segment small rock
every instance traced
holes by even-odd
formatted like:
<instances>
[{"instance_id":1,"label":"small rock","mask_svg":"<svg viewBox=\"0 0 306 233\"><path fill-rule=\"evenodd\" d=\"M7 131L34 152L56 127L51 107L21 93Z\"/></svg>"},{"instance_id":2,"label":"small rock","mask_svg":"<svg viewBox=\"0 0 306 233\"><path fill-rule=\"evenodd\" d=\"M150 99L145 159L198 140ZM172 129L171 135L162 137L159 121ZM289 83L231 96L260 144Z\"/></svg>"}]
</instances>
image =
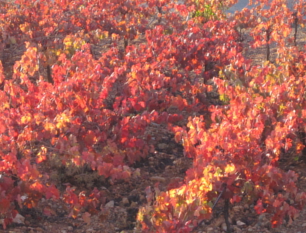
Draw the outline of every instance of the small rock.
<instances>
[{"instance_id":1,"label":"small rock","mask_svg":"<svg viewBox=\"0 0 306 233\"><path fill-rule=\"evenodd\" d=\"M221 227L222 224L226 222L225 221L224 218L220 218L222 217L219 218L215 221L214 226L219 227Z\"/></svg>"},{"instance_id":2,"label":"small rock","mask_svg":"<svg viewBox=\"0 0 306 233\"><path fill-rule=\"evenodd\" d=\"M239 233L243 231L237 226L235 224L233 227L235 233Z\"/></svg>"},{"instance_id":3,"label":"small rock","mask_svg":"<svg viewBox=\"0 0 306 233\"><path fill-rule=\"evenodd\" d=\"M306 222L302 224L302 227L306 227Z\"/></svg>"},{"instance_id":4,"label":"small rock","mask_svg":"<svg viewBox=\"0 0 306 233\"><path fill-rule=\"evenodd\" d=\"M138 203L136 202L132 202L130 206L131 207L137 207Z\"/></svg>"},{"instance_id":5,"label":"small rock","mask_svg":"<svg viewBox=\"0 0 306 233\"><path fill-rule=\"evenodd\" d=\"M177 166L182 164L182 159L180 158L173 161L174 166L175 165L177 165Z\"/></svg>"},{"instance_id":6,"label":"small rock","mask_svg":"<svg viewBox=\"0 0 306 233\"><path fill-rule=\"evenodd\" d=\"M227 226L225 222L223 224L222 222L221 228L222 230L227 231Z\"/></svg>"},{"instance_id":7,"label":"small rock","mask_svg":"<svg viewBox=\"0 0 306 233\"><path fill-rule=\"evenodd\" d=\"M72 226L68 226L67 230L72 231L73 229L73 227Z\"/></svg>"},{"instance_id":8,"label":"small rock","mask_svg":"<svg viewBox=\"0 0 306 233\"><path fill-rule=\"evenodd\" d=\"M62 230L59 232L63 233L67 233L67 231L66 230Z\"/></svg>"},{"instance_id":9,"label":"small rock","mask_svg":"<svg viewBox=\"0 0 306 233\"><path fill-rule=\"evenodd\" d=\"M152 179L150 180L160 182L164 182L167 180L165 178L158 176L154 176L150 178Z\"/></svg>"},{"instance_id":10,"label":"small rock","mask_svg":"<svg viewBox=\"0 0 306 233\"><path fill-rule=\"evenodd\" d=\"M213 233L214 231L215 230L211 227L210 227L208 228L207 229L207 233Z\"/></svg>"},{"instance_id":11,"label":"small rock","mask_svg":"<svg viewBox=\"0 0 306 233\"><path fill-rule=\"evenodd\" d=\"M18 214L14 217L13 222L16 223L20 224L24 224L25 217L24 217L18 213L16 213Z\"/></svg>"},{"instance_id":12,"label":"small rock","mask_svg":"<svg viewBox=\"0 0 306 233\"><path fill-rule=\"evenodd\" d=\"M128 198L124 197L123 197L121 202L123 202L121 203L125 206L129 205L129 201Z\"/></svg>"},{"instance_id":13,"label":"small rock","mask_svg":"<svg viewBox=\"0 0 306 233\"><path fill-rule=\"evenodd\" d=\"M113 208L114 206L114 201L112 201L114 200L110 201L106 204L105 203L105 208Z\"/></svg>"},{"instance_id":14,"label":"small rock","mask_svg":"<svg viewBox=\"0 0 306 233\"><path fill-rule=\"evenodd\" d=\"M29 197L27 195L24 195L20 197L23 202L25 200Z\"/></svg>"},{"instance_id":15,"label":"small rock","mask_svg":"<svg viewBox=\"0 0 306 233\"><path fill-rule=\"evenodd\" d=\"M261 221L266 221L267 220L266 215L268 214L265 213L263 213L259 215L258 220Z\"/></svg>"},{"instance_id":16,"label":"small rock","mask_svg":"<svg viewBox=\"0 0 306 233\"><path fill-rule=\"evenodd\" d=\"M243 209L243 207L238 205L233 207L233 211L237 213L242 211Z\"/></svg>"},{"instance_id":17,"label":"small rock","mask_svg":"<svg viewBox=\"0 0 306 233\"><path fill-rule=\"evenodd\" d=\"M247 225L245 223L239 220L237 222L237 226L242 226Z\"/></svg>"},{"instance_id":18,"label":"small rock","mask_svg":"<svg viewBox=\"0 0 306 233\"><path fill-rule=\"evenodd\" d=\"M157 146L158 148L162 150L167 149L168 145L169 144L163 143L159 143Z\"/></svg>"}]
</instances>

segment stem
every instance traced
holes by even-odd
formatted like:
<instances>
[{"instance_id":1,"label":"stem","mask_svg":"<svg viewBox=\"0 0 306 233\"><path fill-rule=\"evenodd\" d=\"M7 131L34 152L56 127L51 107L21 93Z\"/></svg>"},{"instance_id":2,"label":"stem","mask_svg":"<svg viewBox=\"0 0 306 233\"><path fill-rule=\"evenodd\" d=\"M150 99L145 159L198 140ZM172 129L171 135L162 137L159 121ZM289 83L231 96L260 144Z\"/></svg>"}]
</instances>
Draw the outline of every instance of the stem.
<instances>
[{"instance_id":1,"label":"stem","mask_svg":"<svg viewBox=\"0 0 306 233\"><path fill-rule=\"evenodd\" d=\"M47 81L52 84L54 84L54 81L52 77L52 73L50 65L48 63L46 70L47 68Z\"/></svg>"},{"instance_id":2,"label":"stem","mask_svg":"<svg viewBox=\"0 0 306 233\"><path fill-rule=\"evenodd\" d=\"M297 12L295 12L294 14L293 12L294 20L294 46L297 46L296 39L297 41L297 37L298 23Z\"/></svg>"},{"instance_id":3,"label":"stem","mask_svg":"<svg viewBox=\"0 0 306 233\"><path fill-rule=\"evenodd\" d=\"M222 190L215 202L212 208L213 211L214 209L221 197L224 193L227 187L227 185L228 184L224 183L222 185ZM203 219L203 220L199 222L197 226L191 231L194 232L201 226L204 221L205 223L205 219ZM213 219L213 217L210 221L206 222L207 225L212 219ZM228 205L227 207L227 216L228 214ZM227 228L228 229L229 229L228 225ZM225 209L224 212L225 214ZM228 200L227 198L226 200Z\"/></svg>"},{"instance_id":4,"label":"stem","mask_svg":"<svg viewBox=\"0 0 306 233\"><path fill-rule=\"evenodd\" d=\"M229 199L225 199L224 212L224 217L227 228L227 233L231 233L231 226L229 220L229 210L228 212L229 208Z\"/></svg>"},{"instance_id":5,"label":"stem","mask_svg":"<svg viewBox=\"0 0 306 233\"><path fill-rule=\"evenodd\" d=\"M270 30L271 32L270 28L270 26L266 31L266 37L267 51L267 55L266 60L269 61L270 61L270 43L269 45L270 37Z\"/></svg>"},{"instance_id":6,"label":"stem","mask_svg":"<svg viewBox=\"0 0 306 233\"><path fill-rule=\"evenodd\" d=\"M126 52L127 45L128 47L129 42L128 38L124 38L124 49Z\"/></svg>"}]
</instances>

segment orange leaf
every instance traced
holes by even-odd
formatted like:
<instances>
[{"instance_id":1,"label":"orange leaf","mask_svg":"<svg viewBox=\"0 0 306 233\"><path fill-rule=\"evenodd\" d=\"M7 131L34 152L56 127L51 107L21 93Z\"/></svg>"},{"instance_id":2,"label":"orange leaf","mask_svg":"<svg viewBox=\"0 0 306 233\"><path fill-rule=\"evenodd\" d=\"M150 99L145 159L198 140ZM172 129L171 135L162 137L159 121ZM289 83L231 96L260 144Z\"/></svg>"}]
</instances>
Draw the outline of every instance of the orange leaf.
<instances>
[{"instance_id":1,"label":"orange leaf","mask_svg":"<svg viewBox=\"0 0 306 233\"><path fill-rule=\"evenodd\" d=\"M37 182L33 183L30 187L31 189L36 190L40 192L43 192L44 187L41 183Z\"/></svg>"}]
</instances>

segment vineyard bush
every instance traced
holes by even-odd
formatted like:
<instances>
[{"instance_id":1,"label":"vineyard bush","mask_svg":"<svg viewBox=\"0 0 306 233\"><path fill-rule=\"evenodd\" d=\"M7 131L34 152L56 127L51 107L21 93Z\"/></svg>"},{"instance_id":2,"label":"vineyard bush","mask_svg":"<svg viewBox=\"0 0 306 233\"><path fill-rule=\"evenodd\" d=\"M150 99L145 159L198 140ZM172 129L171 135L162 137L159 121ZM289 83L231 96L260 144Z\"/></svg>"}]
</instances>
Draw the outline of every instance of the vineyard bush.
<instances>
[{"instance_id":1,"label":"vineyard bush","mask_svg":"<svg viewBox=\"0 0 306 233\"><path fill-rule=\"evenodd\" d=\"M162 124L173 134L175 141L184 147L184 155L193 159L193 164L180 187L159 191L156 184L156 196L147 189L147 204L141 207L137 216L136 229L142 232L193 232L204 222L211 220L216 205L223 204L228 233L231 229L228 220L228 208L238 203L252 204L257 214L271 213L271 226L278 227L286 215L292 222L306 203L306 194L296 187L298 176L294 171L284 171L278 166L281 156L293 155L297 159L305 155L306 109L305 47L297 46L296 32L292 37L292 23L303 27L305 13L302 0L296 2L294 9L286 8L286 0L256 1L257 7L252 10L245 10L228 17L224 11L237 1L187 0L183 3L168 0L152 1L99 0L51 1L17 0L2 4L0 11L1 45L2 51L18 49L22 54L19 58L12 55L0 62L0 194L0 216L3 228L7 228L13 221L16 215L26 208L36 208L42 199L62 200L70 206L69 216L75 218L80 214L99 214L103 209L105 198L101 185L106 184L111 185L119 181L129 182L131 176L139 176L139 171L134 167L135 162L144 161L154 150L154 141L148 129L153 124ZM253 36L252 47L267 46L267 59L260 65L255 65L252 60L244 56L244 48L238 28L244 27ZM277 57L270 57L270 46L274 41L277 47ZM220 99L214 103L208 96L213 93ZM180 122L188 122L183 127Z\"/></svg>"}]
</instances>

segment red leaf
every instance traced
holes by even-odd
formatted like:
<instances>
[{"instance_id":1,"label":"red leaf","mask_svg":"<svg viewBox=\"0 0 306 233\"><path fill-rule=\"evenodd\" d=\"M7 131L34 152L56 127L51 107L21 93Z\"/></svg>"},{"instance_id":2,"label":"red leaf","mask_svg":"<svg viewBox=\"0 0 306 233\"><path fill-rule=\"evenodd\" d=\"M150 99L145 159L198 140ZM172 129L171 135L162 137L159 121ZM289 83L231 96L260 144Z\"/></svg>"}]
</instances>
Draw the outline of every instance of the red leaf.
<instances>
[{"instance_id":1,"label":"red leaf","mask_svg":"<svg viewBox=\"0 0 306 233\"><path fill-rule=\"evenodd\" d=\"M111 171L112 171L114 167L113 168L113 164L109 163L103 163L102 165L98 166L98 171L99 175L103 175L106 179L107 178L111 175Z\"/></svg>"},{"instance_id":2,"label":"red leaf","mask_svg":"<svg viewBox=\"0 0 306 233\"><path fill-rule=\"evenodd\" d=\"M95 143L96 139L96 137L95 133L91 130L89 130L86 134L86 136L84 138L85 143L89 146L91 146Z\"/></svg>"},{"instance_id":3,"label":"red leaf","mask_svg":"<svg viewBox=\"0 0 306 233\"><path fill-rule=\"evenodd\" d=\"M46 199L54 198L55 199L59 199L60 195L59 191L54 185L50 185L52 186L46 187Z\"/></svg>"},{"instance_id":4,"label":"red leaf","mask_svg":"<svg viewBox=\"0 0 306 233\"><path fill-rule=\"evenodd\" d=\"M0 134L5 133L6 129L6 127L3 121L1 119L0 122Z\"/></svg>"},{"instance_id":5,"label":"red leaf","mask_svg":"<svg viewBox=\"0 0 306 233\"><path fill-rule=\"evenodd\" d=\"M261 213L265 213L266 211L266 209L264 209L262 204L262 200L258 200L256 206L254 208L256 212L256 213L260 215Z\"/></svg>"}]
</instances>

